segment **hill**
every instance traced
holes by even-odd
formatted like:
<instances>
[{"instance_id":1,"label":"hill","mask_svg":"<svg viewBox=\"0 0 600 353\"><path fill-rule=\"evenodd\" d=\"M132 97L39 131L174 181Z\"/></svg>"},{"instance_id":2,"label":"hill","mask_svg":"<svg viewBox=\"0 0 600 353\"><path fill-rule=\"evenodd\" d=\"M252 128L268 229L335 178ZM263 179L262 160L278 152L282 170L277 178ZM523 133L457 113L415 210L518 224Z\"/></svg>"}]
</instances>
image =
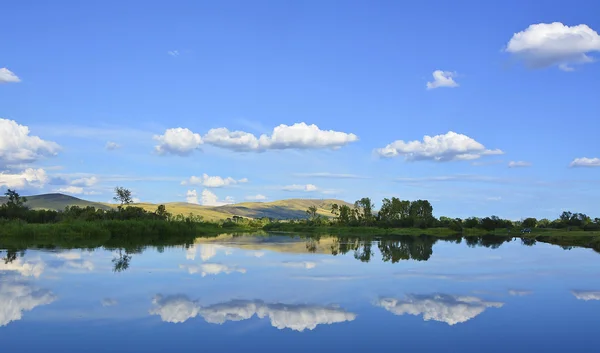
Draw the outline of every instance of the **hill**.
<instances>
[{"instance_id":1,"label":"hill","mask_svg":"<svg viewBox=\"0 0 600 353\"><path fill-rule=\"evenodd\" d=\"M320 215L330 217L332 203L351 205L343 201L332 199L287 199L271 202L248 202L219 206L204 206L195 204L179 202L165 203L167 211L173 214L193 214L202 217L206 220L212 221L226 219L235 215L250 218L257 218L268 217L278 219L289 219L306 218L306 210L311 206L316 206ZM46 194L42 195L27 196L27 205L33 209L40 209L63 210L68 206L78 206L82 207L91 206L103 209L108 209L118 207L114 204L93 202L62 194ZM155 211L159 204L145 203L131 204L140 207L148 211ZM7 199L0 196L0 203L4 203Z\"/></svg>"},{"instance_id":2,"label":"hill","mask_svg":"<svg viewBox=\"0 0 600 353\"><path fill-rule=\"evenodd\" d=\"M93 202L84 200L74 197L58 193L54 193L52 194L48 194L28 196L26 205L33 209L62 210L64 210L66 206L77 206L84 207L91 206L103 209L110 209L111 207L101 203ZM6 197L0 197L0 204L6 203Z\"/></svg>"}]
</instances>

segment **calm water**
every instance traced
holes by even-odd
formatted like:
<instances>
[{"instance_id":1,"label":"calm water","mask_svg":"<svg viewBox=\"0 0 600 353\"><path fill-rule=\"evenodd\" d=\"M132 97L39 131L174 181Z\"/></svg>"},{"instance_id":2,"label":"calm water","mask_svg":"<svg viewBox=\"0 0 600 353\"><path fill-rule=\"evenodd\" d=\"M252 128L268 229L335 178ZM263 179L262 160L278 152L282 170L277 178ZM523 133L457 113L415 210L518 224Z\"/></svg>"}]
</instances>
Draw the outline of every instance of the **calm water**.
<instances>
[{"instance_id":1,"label":"calm water","mask_svg":"<svg viewBox=\"0 0 600 353\"><path fill-rule=\"evenodd\" d=\"M197 239L194 246L159 249L149 248L134 254L103 250L26 250L24 254L1 252L6 261L0 261L0 342L4 352L36 352L237 352L241 351L284 352L332 351L475 352L596 352L600 318L600 254L588 249L566 249L546 244L526 246L517 241L481 246L449 242L374 242L365 244L328 237L315 241L286 237L233 237L225 235L215 239Z\"/></svg>"}]
</instances>

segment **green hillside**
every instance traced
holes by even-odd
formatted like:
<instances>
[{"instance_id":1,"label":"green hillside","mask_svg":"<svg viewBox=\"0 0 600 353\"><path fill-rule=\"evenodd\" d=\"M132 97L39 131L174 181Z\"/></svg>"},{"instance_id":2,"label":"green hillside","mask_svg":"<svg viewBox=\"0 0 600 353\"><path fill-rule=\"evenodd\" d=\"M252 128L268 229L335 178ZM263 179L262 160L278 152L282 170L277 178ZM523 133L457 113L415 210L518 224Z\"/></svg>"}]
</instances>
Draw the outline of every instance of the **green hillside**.
<instances>
[{"instance_id":1,"label":"green hillside","mask_svg":"<svg viewBox=\"0 0 600 353\"><path fill-rule=\"evenodd\" d=\"M293 219L306 217L305 211L311 206L316 206L320 215L327 217L331 216L331 205L334 203L350 205L344 201L331 199L289 199L270 202L248 202L215 207L179 202L165 203L167 211L173 214L191 214L201 216L206 220L212 221L226 219L235 215L250 218L257 218L268 217L278 219ZM27 205L33 209L63 210L66 206L78 206L82 207L91 206L104 209L114 208L118 205L86 201L72 196L60 194L46 194L42 195L27 196L28 200ZM159 204L144 203L132 204L154 212ZM0 196L0 203L5 202L5 198Z\"/></svg>"},{"instance_id":2,"label":"green hillside","mask_svg":"<svg viewBox=\"0 0 600 353\"><path fill-rule=\"evenodd\" d=\"M52 194L45 194L41 195L27 196L27 201L26 205L32 209L62 210L64 210L66 206L77 206L84 207L91 206L104 209L109 209L111 207L100 203L83 200L75 197L57 193ZM0 197L0 204L5 203L6 201L6 197Z\"/></svg>"}]
</instances>

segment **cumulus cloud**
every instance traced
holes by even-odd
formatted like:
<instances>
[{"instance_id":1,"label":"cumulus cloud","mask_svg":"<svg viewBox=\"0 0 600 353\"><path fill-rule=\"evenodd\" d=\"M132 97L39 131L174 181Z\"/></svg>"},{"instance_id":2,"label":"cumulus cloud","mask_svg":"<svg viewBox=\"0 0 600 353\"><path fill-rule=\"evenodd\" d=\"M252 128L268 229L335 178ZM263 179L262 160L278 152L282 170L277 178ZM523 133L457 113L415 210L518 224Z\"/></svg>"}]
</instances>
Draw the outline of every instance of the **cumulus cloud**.
<instances>
[{"instance_id":1,"label":"cumulus cloud","mask_svg":"<svg viewBox=\"0 0 600 353\"><path fill-rule=\"evenodd\" d=\"M433 89L443 87L447 87L454 88L460 85L454 81L454 77L456 77L455 73L449 71L435 70L432 74L434 80L426 84L427 89Z\"/></svg>"},{"instance_id":2,"label":"cumulus cloud","mask_svg":"<svg viewBox=\"0 0 600 353\"><path fill-rule=\"evenodd\" d=\"M268 150L285 149L318 149L325 148L336 149L358 140L357 136L351 133L347 133L330 130L322 130L313 124L309 125L303 122L294 124L290 126L282 124L274 128L271 135L264 134L258 137L250 133L239 131L231 131L226 128L210 129L203 139L207 144L236 151L253 151L260 152Z\"/></svg>"},{"instance_id":3,"label":"cumulus cloud","mask_svg":"<svg viewBox=\"0 0 600 353\"><path fill-rule=\"evenodd\" d=\"M155 151L159 154L173 154L183 156L187 156L202 145L203 141L200 135L186 128L170 128L172 129L167 129L163 135L155 135L154 138L159 144L155 146Z\"/></svg>"},{"instance_id":4,"label":"cumulus cloud","mask_svg":"<svg viewBox=\"0 0 600 353\"><path fill-rule=\"evenodd\" d=\"M17 321L22 319L23 312L30 311L39 306L50 304L56 300L56 296L49 291L35 288L29 284L23 283L2 281L0 284L0 327L8 325L11 321Z\"/></svg>"},{"instance_id":5,"label":"cumulus cloud","mask_svg":"<svg viewBox=\"0 0 600 353\"><path fill-rule=\"evenodd\" d=\"M383 148L377 149L376 152L379 156L389 158L404 156L405 160L410 161L417 161L428 160L440 162L462 160L472 160L488 155L498 155L504 153L498 149L492 150L488 149L482 144L470 137L450 131L449 133L433 136L424 136L423 141L412 141L406 142L402 140L395 141Z\"/></svg>"},{"instance_id":6,"label":"cumulus cloud","mask_svg":"<svg viewBox=\"0 0 600 353\"><path fill-rule=\"evenodd\" d=\"M586 291L574 290L571 292L577 299L586 301L593 300L600 300L600 291Z\"/></svg>"},{"instance_id":7,"label":"cumulus cloud","mask_svg":"<svg viewBox=\"0 0 600 353\"><path fill-rule=\"evenodd\" d=\"M50 180L44 169L37 169L29 168L24 171L20 173L15 173L13 174L0 172L0 187L13 188L17 188L21 189L27 187L33 187L40 188L44 186ZM2 143L0 140L0 144Z\"/></svg>"},{"instance_id":8,"label":"cumulus cloud","mask_svg":"<svg viewBox=\"0 0 600 353\"><path fill-rule=\"evenodd\" d=\"M20 78L7 68L0 68L0 84L3 83L17 83L21 81Z\"/></svg>"},{"instance_id":9,"label":"cumulus cloud","mask_svg":"<svg viewBox=\"0 0 600 353\"><path fill-rule=\"evenodd\" d=\"M165 297L158 295L153 299L154 308L150 310L150 314L159 315L163 321L174 323L184 322L199 315L208 323L217 324L222 324L228 321L242 321L256 316L261 319L268 318L272 326L281 329L290 329L296 331L313 330L319 325L345 322L355 320L356 315L339 308L310 305L269 304L259 300L236 300L204 307L182 295Z\"/></svg>"},{"instance_id":10,"label":"cumulus cloud","mask_svg":"<svg viewBox=\"0 0 600 353\"><path fill-rule=\"evenodd\" d=\"M311 269L316 267L318 265L314 262L307 261L299 262L293 262L289 261L291 262L283 262L282 264L284 267L295 268Z\"/></svg>"},{"instance_id":11,"label":"cumulus cloud","mask_svg":"<svg viewBox=\"0 0 600 353\"><path fill-rule=\"evenodd\" d=\"M569 26L559 22L552 23L541 23L531 25L523 31L514 34L506 46L505 51L514 55L530 68L542 68L556 66L565 71L570 71L574 69L569 65L589 63L595 60L587 54L600 51L600 37L597 32L584 24Z\"/></svg>"},{"instance_id":12,"label":"cumulus cloud","mask_svg":"<svg viewBox=\"0 0 600 353\"><path fill-rule=\"evenodd\" d=\"M187 195L187 202L191 203L200 204L206 206L221 206L234 203L233 197L227 196L224 201L219 200L218 196L209 190L205 189L201 193L200 200L198 200L198 196L196 190L188 190Z\"/></svg>"},{"instance_id":13,"label":"cumulus cloud","mask_svg":"<svg viewBox=\"0 0 600 353\"><path fill-rule=\"evenodd\" d=\"M195 190L188 190L186 193L186 202L189 203L195 204L199 204L199 200L198 198L197 191Z\"/></svg>"},{"instance_id":14,"label":"cumulus cloud","mask_svg":"<svg viewBox=\"0 0 600 353\"><path fill-rule=\"evenodd\" d=\"M514 168L529 167L533 164L532 163L524 161L510 161L508 165L509 168Z\"/></svg>"},{"instance_id":15,"label":"cumulus cloud","mask_svg":"<svg viewBox=\"0 0 600 353\"><path fill-rule=\"evenodd\" d=\"M246 273L246 269L235 266L230 266L222 264L216 263L205 263L200 265L180 265L180 268L187 270L189 274L193 274L200 273L202 277L209 275L217 275L222 273L226 274L230 274L234 272L242 273Z\"/></svg>"},{"instance_id":16,"label":"cumulus cloud","mask_svg":"<svg viewBox=\"0 0 600 353\"><path fill-rule=\"evenodd\" d=\"M107 307L114 306L118 304L118 301L114 299L110 298L105 298L101 300L101 304L103 307Z\"/></svg>"},{"instance_id":17,"label":"cumulus cloud","mask_svg":"<svg viewBox=\"0 0 600 353\"><path fill-rule=\"evenodd\" d=\"M309 192L313 192L318 190L318 187L312 184L301 185L297 184L293 184L293 185L282 186L282 190L287 191L298 191Z\"/></svg>"},{"instance_id":18,"label":"cumulus cloud","mask_svg":"<svg viewBox=\"0 0 600 353\"><path fill-rule=\"evenodd\" d=\"M206 174L201 175L203 176L192 176L187 180L182 181L180 185L201 185L205 187L212 188L217 188L249 182L247 178L243 178L237 180L231 177L224 178L219 176L210 176Z\"/></svg>"},{"instance_id":19,"label":"cumulus cloud","mask_svg":"<svg viewBox=\"0 0 600 353\"><path fill-rule=\"evenodd\" d=\"M99 194L98 192L94 191L88 191L83 188L84 187L72 186L68 186L60 188L54 190L54 192L69 194L74 195L95 195Z\"/></svg>"},{"instance_id":20,"label":"cumulus cloud","mask_svg":"<svg viewBox=\"0 0 600 353\"><path fill-rule=\"evenodd\" d=\"M173 57L178 57L180 54L181 53L177 50L172 50L167 52L168 54L169 55Z\"/></svg>"},{"instance_id":21,"label":"cumulus cloud","mask_svg":"<svg viewBox=\"0 0 600 353\"><path fill-rule=\"evenodd\" d=\"M570 167L600 167L600 158L591 158L583 157L581 158L576 158L570 163Z\"/></svg>"},{"instance_id":22,"label":"cumulus cloud","mask_svg":"<svg viewBox=\"0 0 600 353\"><path fill-rule=\"evenodd\" d=\"M111 151L116 150L122 147L121 146L121 145L115 142L109 141L108 141L105 146L105 149Z\"/></svg>"},{"instance_id":23,"label":"cumulus cloud","mask_svg":"<svg viewBox=\"0 0 600 353\"><path fill-rule=\"evenodd\" d=\"M42 140L40 137L30 135L29 127L18 124L16 121L0 118L0 167L10 165L29 163L36 161L44 157L53 156L57 154L60 149L59 145L54 142Z\"/></svg>"},{"instance_id":24,"label":"cumulus cloud","mask_svg":"<svg viewBox=\"0 0 600 353\"><path fill-rule=\"evenodd\" d=\"M153 299L152 303L156 306L148 312L152 315L156 315L160 316L162 321L172 323L182 323L198 315L200 308L198 304L187 297L183 295L172 296L164 297L160 295L156 295Z\"/></svg>"},{"instance_id":25,"label":"cumulus cloud","mask_svg":"<svg viewBox=\"0 0 600 353\"><path fill-rule=\"evenodd\" d=\"M186 259L191 260L195 260L197 254L199 250L202 261L207 261L217 255L217 251L223 250L227 251L229 249L221 245L215 244L204 244L199 246L195 245L189 247L186 251Z\"/></svg>"},{"instance_id":26,"label":"cumulus cloud","mask_svg":"<svg viewBox=\"0 0 600 353\"><path fill-rule=\"evenodd\" d=\"M476 297L468 296L456 296L441 294L434 294L432 295L409 295L403 300L392 298L382 298L377 301L375 305L381 307L390 312L396 315L403 315L408 314L416 316L422 315L425 321L433 320L446 323L449 325L454 325L458 323L462 323L474 318L482 313L488 308L492 307L499 308L504 304L500 302L488 302Z\"/></svg>"},{"instance_id":27,"label":"cumulus cloud","mask_svg":"<svg viewBox=\"0 0 600 353\"><path fill-rule=\"evenodd\" d=\"M17 258L17 259L11 262L7 263L0 261L0 272L6 271L17 272L22 276L29 277L34 277L38 278L43 272L45 268L44 263L40 261L36 262L29 261L25 261L21 258Z\"/></svg>"},{"instance_id":28,"label":"cumulus cloud","mask_svg":"<svg viewBox=\"0 0 600 353\"><path fill-rule=\"evenodd\" d=\"M249 195L245 197L246 200L251 201L263 201L267 199L268 198L264 195L260 194L255 194L257 195Z\"/></svg>"},{"instance_id":29,"label":"cumulus cloud","mask_svg":"<svg viewBox=\"0 0 600 353\"><path fill-rule=\"evenodd\" d=\"M55 254L55 258L59 259L61 261L56 261L56 260L48 262L51 267L64 269L92 271L94 270L95 266L91 261L83 259L80 252L66 252L62 253Z\"/></svg>"},{"instance_id":30,"label":"cumulus cloud","mask_svg":"<svg viewBox=\"0 0 600 353\"><path fill-rule=\"evenodd\" d=\"M77 186L84 186L88 187L93 186L98 183L98 178L94 176L90 177L86 177L72 180L70 185Z\"/></svg>"}]
</instances>

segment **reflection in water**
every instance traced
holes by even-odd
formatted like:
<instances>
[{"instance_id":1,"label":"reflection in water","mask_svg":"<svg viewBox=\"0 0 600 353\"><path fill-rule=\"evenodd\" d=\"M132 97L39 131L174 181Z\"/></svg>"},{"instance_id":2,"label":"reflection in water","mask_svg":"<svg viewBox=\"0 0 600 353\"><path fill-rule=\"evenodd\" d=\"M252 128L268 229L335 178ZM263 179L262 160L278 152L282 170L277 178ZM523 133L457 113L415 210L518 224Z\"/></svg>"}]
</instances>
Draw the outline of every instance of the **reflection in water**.
<instances>
[{"instance_id":1,"label":"reflection in water","mask_svg":"<svg viewBox=\"0 0 600 353\"><path fill-rule=\"evenodd\" d=\"M512 289L507 293L512 296L525 296L533 294L533 292L532 291L520 290L516 290Z\"/></svg>"},{"instance_id":2,"label":"reflection in water","mask_svg":"<svg viewBox=\"0 0 600 353\"><path fill-rule=\"evenodd\" d=\"M315 262L309 261L295 262L291 261L287 261L281 264L285 267L294 268L298 268L311 269L316 267L317 265Z\"/></svg>"},{"instance_id":3,"label":"reflection in water","mask_svg":"<svg viewBox=\"0 0 600 353\"><path fill-rule=\"evenodd\" d=\"M179 267L183 269L187 269L190 274L201 273L202 278L208 275L217 275L221 273L229 274L235 272L246 273L246 269L235 266L230 266L222 264L216 263L207 263L199 265L180 265Z\"/></svg>"},{"instance_id":4,"label":"reflection in water","mask_svg":"<svg viewBox=\"0 0 600 353\"><path fill-rule=\"evenodd\" d=\"M107 307L114 306L118 304L118 301L114 299L110 298L104 298L103 300L102 298L101 304L103 307Z\"/></svg>"},{"instance_id":5,"label":"reflection in water","mask_svg":"<svg viewBox=\"0 0 600 353\"><path fill-rule=\"evenodd\" d=\"M572 293L577 299L582 300L588 301L591 300L600 300L600 291L583 291L573 290Z\"/></svg>"},{"instance_id":6,"label":"reflection in water","mask_svg":"<svg viewBox=\"0 0 600 353\"><path fill-rule=\"evenodd\" d=\"M29 277L32 276L38 278L43 272L45 267L43 262L40 261L36 262L27 262L22 259L24 258L16 258L8 262L0 262L0 271L7 271L16 272L23 276Z\"/></svg>"},{"instance_id":7,"label":"reflection in water","mask_svg":"<svg viewBox=\"0 0 600 353\"><path fill-rule=\"evenodd\" d=\"M37 306L50 304L57 299L50 291L38 289L25 282L20 282L2 278L0 284L0 327L4 326L13 321L20 320L24 311L31 311Z\"/></svg>"},{"instance_id":8,"label":"reflection in water","mask_svg":"<svg viewBox=\"0 0 600 353\"><path fill-rule=\"evenodd\" d=\"M311 305L303 305L271 304L258 300L238 300L202 307L196 302L183 295L179 295L164 297L158 294L153 300L154 308L150 310L150 314L160 316L163 321L173 323L181 323L197 316L203 317L206 322L214 324L222 324L228 321L240 321L249 319L256 315L259 319L269 318L271 325L279 329L289 329L297 331L312 330L319 325L345 322L354 320L356 315L339 308Z\"/></svg>"},{"instance_id":9,"label":"reflection in water","mask_svg":"<svg viewBox=\"0 0 600 353\"><path fill-rule=\"evenodd\" d=\"M421 295L408 294L404 300L392 298L381 298L375 304L396 315L401 315L408 314L417 316L422 315L425 321L432 320L446 323L452 325L465 322L483 313L487 308L491 307L500 308L504 304L500 302L488 302L476 297L470 296L455 296L443 294Z\"/></svg>"},{"instance_id":10,"label":"reflection in water","mask_svg":"<svg viewBox=\"0 0 600 353\"><path fill-rule=\"evenodd\" d=\"M118 249L118 256L112 259L113 267L113 272L121 272L127 270L129 267L132 256L130 255L129 255L127 251L123 252L122 249Z\"/></svg>"}]
</instances>

